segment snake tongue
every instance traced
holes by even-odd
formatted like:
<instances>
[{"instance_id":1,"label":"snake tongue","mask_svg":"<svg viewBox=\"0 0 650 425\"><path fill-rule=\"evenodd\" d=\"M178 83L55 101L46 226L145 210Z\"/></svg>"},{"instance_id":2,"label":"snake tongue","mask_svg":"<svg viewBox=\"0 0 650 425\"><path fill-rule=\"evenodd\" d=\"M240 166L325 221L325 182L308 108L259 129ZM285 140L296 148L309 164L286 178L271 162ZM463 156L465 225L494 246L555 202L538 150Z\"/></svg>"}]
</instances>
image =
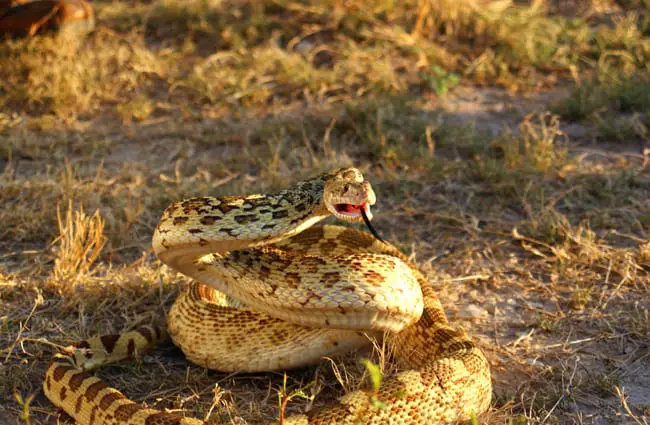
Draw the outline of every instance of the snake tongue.
<instances>
[{"instance_id":1,"label":"snake tongue","mask_svg":"<svg viewBox=\"0 0 650 425\"><path fill-rule=\"evenodd\" d=\"M361 210L361 214L364 222L374 237L380 241L385 243L385 239L384 241L379 235L372 225L368 216L368 213L370 213L370 209L368 205L364 204L362 209Z\"/></svg>"},{"instance_id":2,"label":"snake tongue","mask_svg":"<svg viewBox=\"0 0 650 425\"><path fill-rule=\"evenodd\" d=\"M380 241L385 242L378 234L372 225L370 221L372 217L372 214L370 210L370 206L367 202L362 204L336 204L335 208L339 214L352 217L357 217L361 216L364 222L374 237Z\"/></svg>"}]
</instances>

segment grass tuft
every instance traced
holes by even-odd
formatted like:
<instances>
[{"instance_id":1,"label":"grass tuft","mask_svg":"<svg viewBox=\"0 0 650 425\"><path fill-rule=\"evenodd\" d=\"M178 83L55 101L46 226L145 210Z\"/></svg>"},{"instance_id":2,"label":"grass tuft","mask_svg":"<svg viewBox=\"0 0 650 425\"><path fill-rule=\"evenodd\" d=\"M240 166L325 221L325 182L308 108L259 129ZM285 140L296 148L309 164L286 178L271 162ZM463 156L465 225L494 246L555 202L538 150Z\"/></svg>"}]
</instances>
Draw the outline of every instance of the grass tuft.
<instances>
[{"instance_id":1,"label":"grass tuft","mask_svg":"<svg viewBox=\"0 0 650 425\"><path fill-rule=\"evenodd\" d=\"M104 234L104 222L97 209L92 216L87 216L82 208L74 211L70 200L64 218L57 205L57 221L60 235L53 241L55 260L52 276L54 281L63 293L69 292L78 280L93 274L93 266L107 242L107 238Z\"/></svg>"}]
</instances>

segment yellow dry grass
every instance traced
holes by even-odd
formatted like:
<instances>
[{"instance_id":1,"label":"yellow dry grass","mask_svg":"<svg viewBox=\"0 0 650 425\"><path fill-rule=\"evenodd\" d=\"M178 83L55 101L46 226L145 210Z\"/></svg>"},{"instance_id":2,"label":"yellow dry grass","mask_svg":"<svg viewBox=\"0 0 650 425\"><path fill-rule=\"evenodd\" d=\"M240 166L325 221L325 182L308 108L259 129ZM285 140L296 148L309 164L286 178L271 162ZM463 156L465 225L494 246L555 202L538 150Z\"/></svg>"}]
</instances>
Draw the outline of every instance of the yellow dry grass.
<instances>
[{"instance_id":1,"label":"yellow dry grass","mask_svg":"<svg viewBox=\"0 0 650 425\"><path fill-rule=\"evenodd\" d=\"M645 1L593 1L567 10L567 2L407 1L132 1L94 3L100 28L82 40L47 38L1 41L0 47L0 423L41 424L67 423L41 394L40 383L49 356L62 345L94 335L122 331L145 323L160 322L185 279L162 266L151 253L150 238L161 212L171 202L187 196L239 194L273 190L334 166L357 164L373 184L379 197L375 226L423 268L453 320L475 336L493 364L495 388L493 409L477 419L484 424L646 424L650 415L648 352L650 345L650 187L649 8ZM320 365L284 374L226 375L191 366L176 349L162 348L146 358L100 370L98 374L138 402L199 418L236 423L300 412L329 402L341 394L369 384L369 372L354 356L325 360ZM366 356L390 374L389 352L379 346Z\"/></svg>"},{"instance_id":2,"label":"yellow dry grass","mask_svg":"<svg viewBox=\"0 0 650 425\"><path fill-rule=\"evenodd\" d=\"M63 291L67 292L75 282L88 276L93 272L92 266L99 256L107 241L104 235L104 222L97 209L91 217L86 215L83 208L73 211L72 201L69 201L64 219L58 206L56 212L59 234L52 244L56 247L54 265L52 276L55 284Z\"/></svg>"}]
</instances>

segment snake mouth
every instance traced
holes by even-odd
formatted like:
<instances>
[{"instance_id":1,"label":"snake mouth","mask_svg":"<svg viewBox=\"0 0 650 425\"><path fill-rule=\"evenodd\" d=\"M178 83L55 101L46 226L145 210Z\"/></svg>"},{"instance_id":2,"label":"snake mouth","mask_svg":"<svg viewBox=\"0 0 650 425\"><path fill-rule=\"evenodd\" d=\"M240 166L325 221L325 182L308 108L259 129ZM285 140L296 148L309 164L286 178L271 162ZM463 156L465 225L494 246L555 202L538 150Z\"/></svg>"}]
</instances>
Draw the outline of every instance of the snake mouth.
<instances>
[{"instance_id":1,"label":"snake mouth","mask_svg":"<svg viewBox=\"0 0 650 425\"><path fill-rule=\"evenodd\" d=\"M368 214L370 209L368 203L358 204L352 204L343 203L339 204L335 204L334 208L338 214L349 217L362 217L362 211Z\"/></svg>"},{"instance_id":2,"label":"snake mouth","mask_svg":"<svg viewBox=\"0 0 650 425\"><path fill-rule=\"evenodd\" d=\"M385 242L378 234L371 224L372 213L370 211L370 205L367 203L357 204L339 203L334 205L335 215L339 216L338 218L352 222L356 222L358 218L361 218L375 238L382 242Z\"/></svg>"}]
</instances>

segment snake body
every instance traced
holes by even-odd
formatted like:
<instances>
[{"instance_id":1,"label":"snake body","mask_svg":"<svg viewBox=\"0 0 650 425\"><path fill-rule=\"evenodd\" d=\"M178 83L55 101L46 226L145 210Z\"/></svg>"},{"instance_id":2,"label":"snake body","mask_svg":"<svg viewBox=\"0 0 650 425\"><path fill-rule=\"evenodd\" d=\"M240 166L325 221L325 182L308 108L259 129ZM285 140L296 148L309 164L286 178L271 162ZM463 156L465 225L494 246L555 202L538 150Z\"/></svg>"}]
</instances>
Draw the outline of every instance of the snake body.
<instances>
[{"instance_id":1,"label":"snake body","mask_svg":"<svg viewBox=\"0 0 650 425\"><path fill-rule=\"evenodd\" d=\"M462 330L451 327L434 292L421 273L395 247L357 230L336 226L310 227L330 214L349 222L358 222L375 202L375 192L357 169L337 169L274 194L215 198L203 197L177 202L166 209L154 233L153 247L161 261L196 280L183 291L169 312L168 330L175 344L196 364L223 371L248 372L293 368L316 362L322 357L368 344L368 336L384 337L401 371L384 379L378 390L361 390L348 393L333 404L285 419L285 425L377 424L414 425L445 423L467 419L488 409L491 398L490 368L483 353ZM158 327L145 327L117 335L106 335L79 342L55 355L46 371L44 390L48 398L82 425L121 425L204 424L202 421L142 407L87 372L102 365L148 351L167 335Z\"/></svg>"}]
</instances>

